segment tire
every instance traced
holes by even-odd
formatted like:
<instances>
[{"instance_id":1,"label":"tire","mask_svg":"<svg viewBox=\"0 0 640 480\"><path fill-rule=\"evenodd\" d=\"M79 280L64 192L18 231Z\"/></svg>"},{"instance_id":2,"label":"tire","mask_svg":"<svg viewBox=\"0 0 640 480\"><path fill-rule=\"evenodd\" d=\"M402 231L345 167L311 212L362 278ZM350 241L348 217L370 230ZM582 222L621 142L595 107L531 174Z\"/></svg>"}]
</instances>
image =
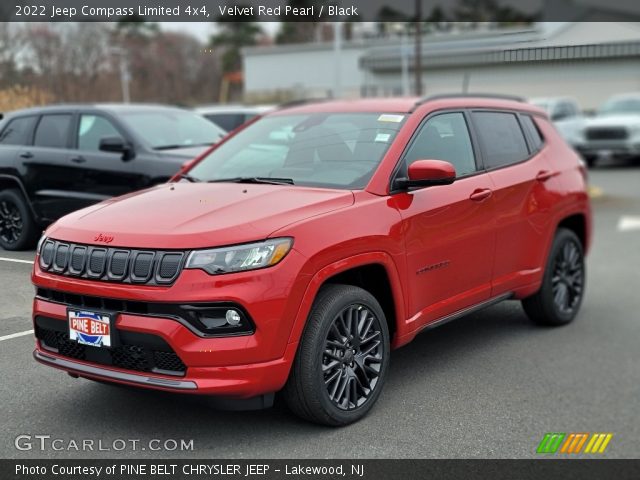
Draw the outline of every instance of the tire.
<instances>
[{"instance_id":1,"label":"tire","mask_svg":"<svg viewBox=\"0 0 640 480\"><path fill-rule=\"evenodd\" d=\"M38 229L34 221L30 210L21 192L15 189L9 189L0 191L0 246L6 250L16 251L28 249L34 246L37 240L38 233Z\"/></svg>"},{"instance_id":2,"label":"tire","mask_svg":"<svg viewBox=\"0 0 640 480\"><path fill-rule=\"evenodd\" d=\"M574 232L564 228L559 228L556 234L549 254L541 288L536 294L522 300L522 304L528 317L537 324L551 326L560 326L570 323L576 316L580 308L584 294L585 282L585 270L583 244Z\"/></svg>"},{"instance_id":3,"label":"tire","mask_svg":"<svg viewBox=\"0 0 640 480\"><path fill-rule=\"evenodd\" d=\"M331 426L342 426L358 421L368 413L379 397L387 375L390 351L389 331L384 313L377 300L368 292L358 287L346 285L328 285L321 289L311 310L288 381L282 393L290 410L301 418L319 424ZM355 341L347 339L347 332L358 333ZM356 323L353 318L361 318Z\"/></svg>"},{"instance_id":4,"label":"tire","mask_svg":"<svg viewBox=\"0 0 640 480\"><path fill-rule=\"evenodd\" d=\"M586 163L588 168L594 168L596 165L598 159L598 155L586 155L583 157Z\"/></svg>"}]
</instances>

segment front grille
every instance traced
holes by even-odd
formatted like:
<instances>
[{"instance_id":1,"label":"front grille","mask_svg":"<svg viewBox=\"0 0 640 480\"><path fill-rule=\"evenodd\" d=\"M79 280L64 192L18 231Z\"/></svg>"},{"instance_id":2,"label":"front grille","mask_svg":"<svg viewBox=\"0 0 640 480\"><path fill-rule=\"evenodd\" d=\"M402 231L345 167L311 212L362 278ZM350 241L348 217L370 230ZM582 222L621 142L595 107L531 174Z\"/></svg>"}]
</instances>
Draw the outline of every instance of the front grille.
<instances>
[{"instance_id":1,"label":"front grille","mask_svg":"<svg viewBox=\"0 0 640 480\"><path fill-rule=\"evenodd\" d=\"M586 130L586 138L589 140L623 140L628 138L628 132L626 128L622 127L591 127Z\"/></svg>"},{"instance_id":2,"label":"front grille","mask_svg":"<svg viewBox=\"0 0 640 480\"><path fill-rule=\"evenodd\" d=\"M154 335L118 330L111 334L119 340L118 345L108 348L83 345L69 339L66 322L44 317L36 317L36 336L40 341L43 348L68 358L135 371L180 376L184 376L186 367L180 358L162 338Z\"/></svg>"},{"instance_id":3,"label":"front grille","mask_svg":"<svg viewBox=\"0 0 640 480\"><path fill-rule=\"evenodd\" d=\"M186 252L166 251L152 251L131 249L99 247L75 244L48 239L42 247L40 258L40 267L45 271L66 276L105 281L154 285L169 285L173 283L179 274L186 258Z\"/></svg>"}]
</instances>

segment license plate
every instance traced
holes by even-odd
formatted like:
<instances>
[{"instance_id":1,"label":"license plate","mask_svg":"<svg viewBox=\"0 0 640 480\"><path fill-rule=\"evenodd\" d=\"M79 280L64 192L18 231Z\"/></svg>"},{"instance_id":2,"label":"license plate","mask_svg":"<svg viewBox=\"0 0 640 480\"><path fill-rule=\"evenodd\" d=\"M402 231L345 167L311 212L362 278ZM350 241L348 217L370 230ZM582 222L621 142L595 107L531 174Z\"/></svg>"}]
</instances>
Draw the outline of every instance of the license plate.
<instances>
[{"instance_id":1,"label":"license plate","mask_svg":"<svg viewBox=\"0 0 640 480\"><path fill-rule=\"evenodd\" d=\"M79 310L68 310L68 314L69 336L70 340L75 341L81 344L97 347L111 347L111 316L106 314Z\"/></svg>"}]
</instances>

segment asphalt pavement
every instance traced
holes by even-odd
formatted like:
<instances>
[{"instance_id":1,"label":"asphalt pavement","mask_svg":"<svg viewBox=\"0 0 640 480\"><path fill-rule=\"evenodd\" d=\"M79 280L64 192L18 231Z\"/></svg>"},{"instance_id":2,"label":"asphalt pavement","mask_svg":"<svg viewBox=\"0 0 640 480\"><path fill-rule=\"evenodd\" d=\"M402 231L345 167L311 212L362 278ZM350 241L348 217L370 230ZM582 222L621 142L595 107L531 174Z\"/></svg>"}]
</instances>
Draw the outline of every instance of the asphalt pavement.
<instances>
[{"instance_id":1,"label":"asphalt pavement","mask_svg":"<svg viewBox=\"0 0 640 480\"><path fill-rule=\"evenodd\" d=\"M33 361L30 310L34 291L29 278L33 252L0 252L0 409L3 427L0 436L0 458L298 458L536 458L536 448L546 432L608 432L614 435L602 458L640 458L640 413L640 165L609 163L590 171L594 187L595 243L588 260L587 294L580 315L569 327L543 328L530 324L518 302L505 302L420 335L411 344L392 353L389 379L376 407L365 420L345 428L333 429L308 424L293 417L279 401L270 411L232 412L216 410L207 399L116 387L74 378ZM93 441L93 451L77 452L83 440ZM180 451L180 441L193 445L193 451ZM171 450L151 450L163 445ZM35 435L51 436L40 441Z\"/></svg>"}]
</instances>

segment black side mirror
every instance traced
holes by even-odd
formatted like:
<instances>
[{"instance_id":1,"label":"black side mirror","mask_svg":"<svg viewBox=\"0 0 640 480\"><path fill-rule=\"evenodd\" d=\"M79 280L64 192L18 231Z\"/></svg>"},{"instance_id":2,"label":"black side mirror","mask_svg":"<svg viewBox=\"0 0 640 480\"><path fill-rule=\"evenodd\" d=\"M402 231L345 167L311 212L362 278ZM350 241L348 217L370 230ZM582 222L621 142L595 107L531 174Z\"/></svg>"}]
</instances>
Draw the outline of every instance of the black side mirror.
<instances>
[{"instance_id":1,"label":"black side mirror","mask_svg":"<svg viewBox=\"0 0 640 480\"><path fill-rule=\"evenodd\" d=\"M557 121L562 120L569 117L570 115L565 112L557 112L552 115L551 118L552 121Z\"/></svg>"},{"instance_id":2,"label":"black side mirror","mask_svg":"<svg viewBox=\"0 0 640 480\"><path fill-rule=\"evenodd\" d=\"M99 150L102 151L122 154L122 160L125 161L131 160L134 156L133 146L127 142L123 138L116 136L111 137L104 137L100 139L99 146Z\"/></svg>"}]
</instances>

